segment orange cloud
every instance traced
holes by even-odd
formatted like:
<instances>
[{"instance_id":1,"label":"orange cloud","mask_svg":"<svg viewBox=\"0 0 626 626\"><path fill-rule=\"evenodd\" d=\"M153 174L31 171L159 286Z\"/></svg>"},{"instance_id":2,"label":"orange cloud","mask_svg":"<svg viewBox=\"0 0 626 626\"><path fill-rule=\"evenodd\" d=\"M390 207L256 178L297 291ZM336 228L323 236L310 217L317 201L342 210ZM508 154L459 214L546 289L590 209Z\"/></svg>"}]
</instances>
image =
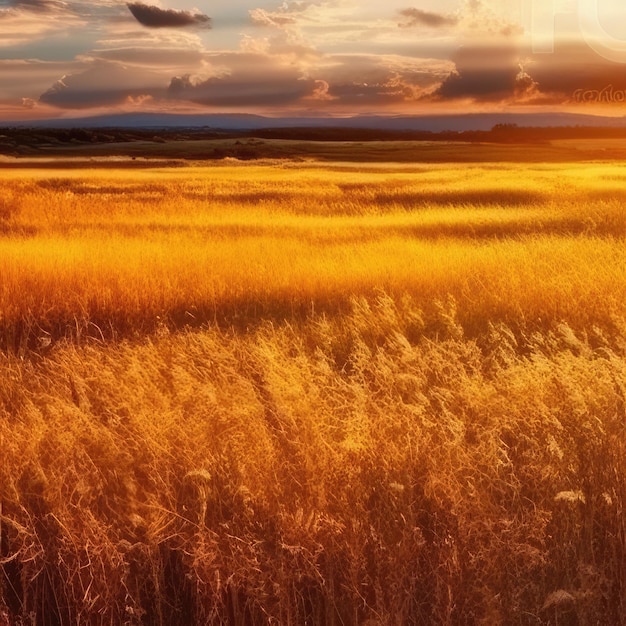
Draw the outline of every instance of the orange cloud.
<instances>
[{"instance_id":1,"label":"orange cloud","mask_svg":"<svg viewBox=\"0 0 626 626\"><path fill-rule=\"evenodd\" d=\"M289 15L281 13L270 13L260 8L249 10L249 14L254 24L259 26L274 27L280 28L295 24L297 20L293 17Z\"/></svg>"}]
</instances>

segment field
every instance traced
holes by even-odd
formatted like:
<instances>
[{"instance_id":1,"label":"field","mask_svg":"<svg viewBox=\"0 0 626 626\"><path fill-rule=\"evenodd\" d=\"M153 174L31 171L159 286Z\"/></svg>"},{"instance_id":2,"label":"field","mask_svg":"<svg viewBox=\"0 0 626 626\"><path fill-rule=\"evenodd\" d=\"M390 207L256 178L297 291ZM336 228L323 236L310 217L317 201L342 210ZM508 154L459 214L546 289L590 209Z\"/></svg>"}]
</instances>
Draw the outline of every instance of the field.
<instances>
[{"instance_id":1,"label":"field","mask_svg":"<svg viewBox=\"0 0 626 626\"><path fill-rule=\"evenodd\" d=\"M105 167L29 163L0 170L0 625L314 625L386 626L428 624L626 625L626 189L626 165L619 160L423 162L366 163L278 160L175 163L112 161Z\"/></svg>"}]
</instances>

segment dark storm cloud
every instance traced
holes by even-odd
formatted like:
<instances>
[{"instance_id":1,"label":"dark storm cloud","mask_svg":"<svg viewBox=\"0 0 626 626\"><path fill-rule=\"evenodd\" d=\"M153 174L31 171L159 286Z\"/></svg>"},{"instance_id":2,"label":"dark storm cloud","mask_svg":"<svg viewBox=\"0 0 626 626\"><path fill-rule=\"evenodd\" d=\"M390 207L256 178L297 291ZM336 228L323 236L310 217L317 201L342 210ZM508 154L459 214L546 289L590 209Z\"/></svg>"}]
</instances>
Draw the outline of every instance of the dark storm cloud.
<instances>
[{"instance_id":1,"label":"dark storm cloud","mask_svg":"<svg viewBox=\"0 0 626 626\"><path fill-rule=\"evenodd\" d=\"M152 28L175 28L196 26L194 27L211 28L211 18L204 14L170 9L162 9L158 7L141 3L128 3L127 7L138 22L147 27Z\"/></svg>"},{"instance_id":2,"label":"dark storm cloud","mask_svg":"<svg viewBox=\"0 0 626 626\"><path fill-rule=\"evenodd\" d=\"M435 28L440 28L448 26L455 26L459 21L457 17L450 15L445 15L433 12L426 11L415 8L408 8L400 11L400 15L406 19L398 25L401 27L406 28L420 25Z\"/></svg>"}]
</instances>

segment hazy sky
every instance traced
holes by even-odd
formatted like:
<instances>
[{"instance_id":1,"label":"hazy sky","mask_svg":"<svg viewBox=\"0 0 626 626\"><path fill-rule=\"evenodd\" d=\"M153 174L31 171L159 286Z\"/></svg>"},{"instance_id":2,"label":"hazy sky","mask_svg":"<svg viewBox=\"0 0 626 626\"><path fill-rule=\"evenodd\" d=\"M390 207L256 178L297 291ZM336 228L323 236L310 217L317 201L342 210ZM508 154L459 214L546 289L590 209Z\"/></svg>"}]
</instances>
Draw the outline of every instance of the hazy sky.
<instances>
[{"instance_id":1,"label":"hazy sky","mask_svg":"<svg viewBox=\"0 0 626 626\"><path fill-rule=\"evenodd\" d=\"M622 115L626 104L626 7L621 0L283 0L263 0L126 2L118 0L0 0L0 119L83 115L114 111L242 111L269 114L297 114L418 113L442 111L571 109Z\"/></svg>"}]
</instances>

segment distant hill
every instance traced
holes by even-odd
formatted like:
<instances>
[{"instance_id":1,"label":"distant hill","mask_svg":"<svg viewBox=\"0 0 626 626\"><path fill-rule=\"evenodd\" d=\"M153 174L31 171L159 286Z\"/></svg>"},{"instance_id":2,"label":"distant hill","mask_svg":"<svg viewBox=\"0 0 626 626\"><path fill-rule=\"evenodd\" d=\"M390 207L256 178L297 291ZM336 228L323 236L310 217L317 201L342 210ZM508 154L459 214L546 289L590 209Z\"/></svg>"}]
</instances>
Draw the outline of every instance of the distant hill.
<instances>
[{"instance_id":1,"label":"distant hill","mask_svg":"<svg viewBox=\"0 0 626 626\"><path fill-rule=\"evenodd\" d=\"M403 131L455 132L472 131L487 131L497 125L516 125L520 127L608 127L619 128L626 127L626 117L611 117L565 113L495 113L407 116L389 116L367 115L343 118L333 117L267 117L249 114L221 114L191 115L148 113L127 113L77 118L60 118L32 121L0 121L0 126L39 128L107 128L164 130L169 129L211 129L233 131L247 131L277 128L342 128Z\"/></svg>"}]
</instances>

